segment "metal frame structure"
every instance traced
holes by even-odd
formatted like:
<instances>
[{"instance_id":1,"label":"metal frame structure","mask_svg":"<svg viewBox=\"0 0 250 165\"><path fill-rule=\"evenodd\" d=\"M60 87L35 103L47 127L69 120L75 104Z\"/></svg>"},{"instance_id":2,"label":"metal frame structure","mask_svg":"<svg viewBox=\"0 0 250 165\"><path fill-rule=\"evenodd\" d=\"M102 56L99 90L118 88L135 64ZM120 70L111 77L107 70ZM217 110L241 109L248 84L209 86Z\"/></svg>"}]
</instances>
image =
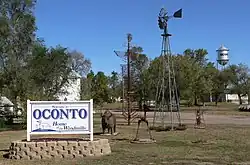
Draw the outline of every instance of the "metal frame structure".
<instances>
[{"instance_id":1,"label":"metal frame structure","mask_svg":"<svg viewBox=\"0 0 250 165\"><path fill-rule=\"evenodd\" d=\"M170 45L169 37L172 35L168 33L168 20L172 18L182 18L182 9L179 10L174 13L173 16L168 16L166 10L162 8L158 17L158 24L160 29L163 30L162 38L162 47L161 51L160 60L161 63L159 67L161 69L159 73L160 80L158 82L155 101L155 108L153 122L153 126L155 126L156 122L157 119L160 118L162 127L165 127L165 123L167 119L167 115L168 117L170 114L171 128L173 131L174 127L174 113L173 111L175 107L176 111L176 114L179 126L180 124L181 126L180 111L180 105L177 86L176 84L174 67Z\"/></svg>"},{"instance_id":2,"label":"metal frame structure","mask_svg":"<svg viewBox=\"0 0 250 165\"><path fill-rule=\"evenodd\" d=\"M196 109L196 116L194 128L199 129L205 129L206 125L204 115L204 106L205 108L204 104L201 108L201 106L198 107L198 109Z\"/></svg>"},{"instance_id":3,"label":"metal frame structure","mask_svg":"<svg viewBox=\"0 0 250 165\"><path fill-rule=\"evenodd\" d=\"M131 52L131 46L132 36L129 32L127 35L127 51L125 52L114 51L117 56L121 58L125 61L126 61L126 64L121 66L122 67L123 83L123 96L125 96L124 83L124 70L126 67L127 71L127 100L126 98L127 104L127 112L125 109L124 104L123 102L123 111L122 113L124 117L128 122L128 125L130 125L132 121L136 118L138 114L134 110L132 107L131 102L131 94L133 94L133 91L131 91L131 68L130 66L131 62L131 58L133 54L132 50ZM124 98L123 97L123 101L124 103Z\"/></svg>"},{"instance_id":4,"label":"metal frame structure","mask_svg":"<svg viewBox=\"0 0 250 165\"><path fill-rule=\"evenodd\" d=\"M125 78L124 80L125 74L126 64L122 64L120 65L121 67L121 72L122 86L122 112L126 111L125 110L125 105L124 107L125 99L125 85L124 87L125 83Z\"/></svg>"}]
</instances>

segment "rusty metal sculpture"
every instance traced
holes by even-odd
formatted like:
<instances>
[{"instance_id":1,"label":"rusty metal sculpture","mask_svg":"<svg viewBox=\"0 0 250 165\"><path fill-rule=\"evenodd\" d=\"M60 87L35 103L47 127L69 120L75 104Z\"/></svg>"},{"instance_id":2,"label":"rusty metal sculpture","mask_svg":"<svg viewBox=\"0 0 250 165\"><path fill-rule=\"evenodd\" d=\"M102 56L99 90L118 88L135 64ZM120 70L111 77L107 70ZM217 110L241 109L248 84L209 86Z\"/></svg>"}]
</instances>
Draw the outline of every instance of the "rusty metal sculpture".
<instances>
[{"instance_id":1,"label":"rusty metal sculpture","mask_svg":"<svg viewBox=\"0 0 250 165\"><path fill-rule=\"evenodd\" d=\"M114 134L115 136L116 132L116 116L108 110L107 110L102 114L101 115L101 119L102 127L103 135L105 134L105 130L108 129L108 133L111 133L111 135Z\"/></svg>"},{"instance_id":2,"label":"rusty metal sculpture","mask_svg":"<svg viewBox=\"0 0 250 165\"><path fill-rule=\"evenodd\" d=\"M147 118L147 111L150 111L149 107L145 104L143 105L144 115L140 117L140 119L138 121L138 125L135 139L133 140L136 141L140 141L139 137L138 139L139 130L141 122L145 122L147 126L147 130L149 134L150 139L145 140L145 139L141 141L145 143L146 142L152 142L156 141L152 138L151 132L149 128L149 126Z\"/></svg>"},{"instance_id":3,"label":"rusty metal sculpture","mask_svg":"<svg viewBox=\"0 0 250 165\"><path fill-rule=\"evenodd\" d=\"M203 109L201 109L199 105L199 110L198 108L196 111L195 128L198 129L204 129L205 128L205 124L204 113Z\"/></svg>"}]
</instances>

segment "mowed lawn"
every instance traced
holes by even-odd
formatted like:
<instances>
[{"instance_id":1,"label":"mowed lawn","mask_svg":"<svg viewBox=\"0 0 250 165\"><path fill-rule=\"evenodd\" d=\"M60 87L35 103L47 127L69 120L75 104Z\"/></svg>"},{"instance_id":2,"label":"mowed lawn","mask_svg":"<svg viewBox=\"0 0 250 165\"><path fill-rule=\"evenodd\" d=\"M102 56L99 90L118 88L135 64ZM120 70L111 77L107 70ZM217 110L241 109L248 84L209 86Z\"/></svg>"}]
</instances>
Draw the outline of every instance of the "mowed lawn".
<instances>
[{"instance_id":1,"label":"mowed lawn","mask_svg":"<svg viewBox=\"0 0 250 165\"><path fill-rule=\"evenodd\" d=\"M97 158L90 158L75 160L51 160L29 161L25 161L9 160L2 157L0 159L0 165L4 164L9 165L25 165L29 164L42 165L58 164L63 165L108 165L112 164L117 165L148 165L153 164L157 165L164 164L185 164L189 165L196 164L232 164L241 163L250 164L250 126L241 126L232 124L230 125L207 125L206 129L194 129L192 125L188 125L187 130L183 131L156 132L152 131L153 137L158 141L154 144L134 144L129 142L134 139L136 131L136 123L133 123L132 126L127 126L119 119L117 131L120 133L116 136L105 136L96 135L95 138L109 138L112 150L112 154L110 155ZM11 141L23 139L27 136L25 131L10 131L8 132L0 132L0 145L1 155L5 154L4 150L8 149ZM100 120L99 115L95 115L95 132L100 132ZM141 138L148 138L145 126L140 129Z\"/></svg>"}]
</instances>

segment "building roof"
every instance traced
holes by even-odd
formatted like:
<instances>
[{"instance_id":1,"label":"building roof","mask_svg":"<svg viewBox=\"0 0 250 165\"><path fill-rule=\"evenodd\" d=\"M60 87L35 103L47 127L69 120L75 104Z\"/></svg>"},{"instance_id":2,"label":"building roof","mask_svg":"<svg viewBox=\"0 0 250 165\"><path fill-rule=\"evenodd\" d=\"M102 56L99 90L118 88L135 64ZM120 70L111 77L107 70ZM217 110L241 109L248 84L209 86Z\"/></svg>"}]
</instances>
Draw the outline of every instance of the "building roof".
<instances>
[{"instance_id":1,"label":"building roof","mask_svg":"<svg viewBox=\"0 0 250 165\"><path fill-rule=\"evenodd\" d=\"M4 105L9 105L13 106L14 105L7 97L3 96L1 96L0 99L1 104Z\"/></svg>"},{"instance_id":2,"label":"building roof","mask_svg":"<svg viewBox=\"0 0 250 165\"><path fill-rule=\"evenodd\" d=\"M218 51L228 50L226 51L230 50L223 45L221 45L217 51Z\"/></svg>"}]
</instances>

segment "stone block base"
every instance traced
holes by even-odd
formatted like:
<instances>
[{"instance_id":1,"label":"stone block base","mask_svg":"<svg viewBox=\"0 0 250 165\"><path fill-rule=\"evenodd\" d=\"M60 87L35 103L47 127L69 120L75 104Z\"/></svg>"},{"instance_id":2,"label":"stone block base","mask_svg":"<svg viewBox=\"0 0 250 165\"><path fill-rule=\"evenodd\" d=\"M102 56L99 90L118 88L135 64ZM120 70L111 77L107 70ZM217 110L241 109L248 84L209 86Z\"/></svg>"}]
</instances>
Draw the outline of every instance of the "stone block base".
<instances>
[{"instance_id":1,"label":"stone block base","mask_svg":"<svg viewBox=\"0 0 250 165\"><path fill-rule=\"evenodd\" d=\"M98 139L100 140L90 141L43 141L33 142L15 141L11 143L9 154L9 158L12 159L26 159L30 160L37 159L49 159L51 158L58 159L67 158L65 159L71 158L82 158L90 156L98 156L107 155L111 153L111 149L109 144L108 139Z\"/></svg>"}]
</instances>

